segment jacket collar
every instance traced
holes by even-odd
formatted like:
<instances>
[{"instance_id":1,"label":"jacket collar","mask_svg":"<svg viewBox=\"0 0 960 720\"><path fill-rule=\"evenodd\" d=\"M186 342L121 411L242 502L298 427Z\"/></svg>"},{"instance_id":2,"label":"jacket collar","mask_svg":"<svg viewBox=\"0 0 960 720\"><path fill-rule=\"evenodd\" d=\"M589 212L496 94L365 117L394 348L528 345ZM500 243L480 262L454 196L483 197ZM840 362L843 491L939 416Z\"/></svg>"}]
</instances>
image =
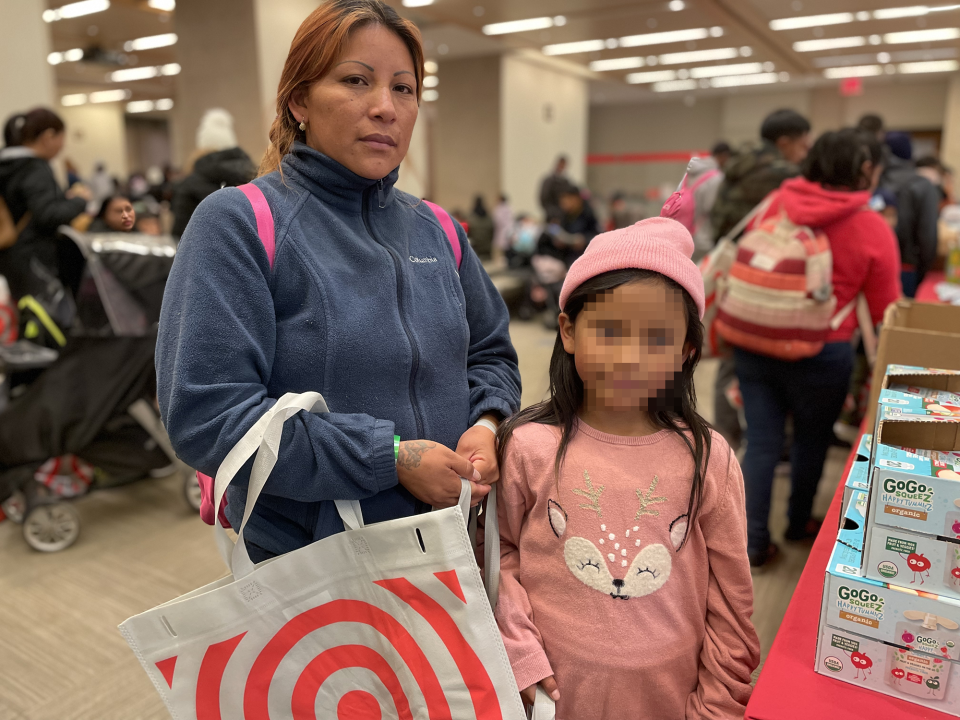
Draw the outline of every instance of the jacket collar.
<instances>
[{"instance_id":1,"label":"jacket collar","mask_svg":"<svg viewBox=\"0 0 960 720\"><path fill-rule=\"evenodd\" d=\"M35 153L32 149L22 146L9 146L0 150L0 162L5 161L25 158L36 157Z\"/></svg>"},{"instance_id":2,"label":"jacket collar","mask_svg":"<svg viewBox=\"0 0 960 720\"><path fill-rule=\"evenodd\" d=\"M298 183L322 201L342 211L359 214L363 211L363 193L373 187L371 203L378 203L380 188L375 187L382 180L373 180L359 176L329 157L297 140L292 149L282 160L283 174L288 174ZM382 178L383 205L387 205L393 202L396 194L394 186L399 176L399 167Z\"/></svg>"}]
</instances>

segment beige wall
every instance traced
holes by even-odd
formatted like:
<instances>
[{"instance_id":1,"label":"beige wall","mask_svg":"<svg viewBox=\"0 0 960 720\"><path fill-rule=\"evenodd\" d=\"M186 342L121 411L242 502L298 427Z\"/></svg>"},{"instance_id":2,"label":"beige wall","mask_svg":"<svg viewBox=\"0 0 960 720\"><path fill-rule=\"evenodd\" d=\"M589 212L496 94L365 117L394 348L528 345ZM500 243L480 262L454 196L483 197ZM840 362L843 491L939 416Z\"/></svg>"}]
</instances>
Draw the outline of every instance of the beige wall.
<instances>
[{"instance_id":1,"label":"beige wall","mask_svg":"<svg viewBox=\"0 0 960 720\"><path fill-rule=\"evenodd\" d=\"M436 122L433 126L433 199L450 211L457 209L469 212L475 194L484 194L489 207L500 190L501 167L500 88L500 60L498 56L443 61L440 70L439 100L435 102Z\"/></svg>"},{"instance_id":2,"label":"beige wall","mask_svg":"<svg viewBox=\"0 0 960 720\"><path fill-rule=\"evenodd\" d=\"M589 109L589 99L585 80L544 63L534 61L524 56L504 55L501 62L500 154L501 158L500 185L509 198L515 212L540 213L539 186L542 179L553 167L558 156L564 153L568 158L568 175L575 183L585 183Z\"/></svg>"},{"instance_id":3,"label":"beige wall","mask_svg":"<svg viewBox=\"0 0 960 720\"><path fill-rule=\"evenodd\" d=\"M0 123L4 122L11 114L40 105L48 106L56 110L53 69L45 60L51 49L47 25L41 19L42 11L47 8L46 0L0 0L0 26L3 30L0 50Z\"/></svg>"},{"instance_id":4,"label":"beige wall","mask_svg":"<svg viewBox=\"0 0 960 720\"><path fill-rule=\"evenodd\" d=\"M63 156L74 162L83 177L89 177L96 163L104 162L110 174L124 181L129 173L123 103L106 103L60 108L59 112L67 127L67 136Z\"/></svg>"},{"instance_id":5,"label":"beige wall","mask_svg":"<svg viewBox=\"0 0 960 720\"><path fill-rule=\"evenodd\" d=\"M267 132L261 107L260 77L255 24L254 0L196 0L177 3L178 60L182 69L177 79L177 93L173 116L173 134L175 161L182 166L194 152L196 131L203 113L210 108L223 108L232 113L239 145L257 161L262 155L267 143Z\"/></svg>"}]
</instances>

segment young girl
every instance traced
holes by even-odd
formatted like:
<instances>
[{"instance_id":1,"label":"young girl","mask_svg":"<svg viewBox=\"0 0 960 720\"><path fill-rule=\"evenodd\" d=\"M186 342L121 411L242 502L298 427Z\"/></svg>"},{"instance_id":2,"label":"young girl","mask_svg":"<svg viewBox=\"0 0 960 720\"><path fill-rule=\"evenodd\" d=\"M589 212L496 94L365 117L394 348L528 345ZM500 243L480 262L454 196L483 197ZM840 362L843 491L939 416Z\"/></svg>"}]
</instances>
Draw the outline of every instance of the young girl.
<instances>
[{"instance_id":1,"label":"young girl","mask_svg":"<svg viewBox=\"0 0 960 720\"><path fill-rule=\"evenodd\" d=\"M532 702L538 683L557 703L558 720L718 718L742 718L751 689L750 678L759 661L759 643L751 621L753 593L747 556L743 480L738 464L724 440L696 413L693 376L701 346L704 291L700 273L690 259L694 248L690 233L674 220L654 218L596 237L566 275L560 298L560 327L550 366L550 398L513 416L500 429L501 476L498 509L501 525L502 587L496 615L518 685L526 701Z\"/></svg>"}]
</instances>

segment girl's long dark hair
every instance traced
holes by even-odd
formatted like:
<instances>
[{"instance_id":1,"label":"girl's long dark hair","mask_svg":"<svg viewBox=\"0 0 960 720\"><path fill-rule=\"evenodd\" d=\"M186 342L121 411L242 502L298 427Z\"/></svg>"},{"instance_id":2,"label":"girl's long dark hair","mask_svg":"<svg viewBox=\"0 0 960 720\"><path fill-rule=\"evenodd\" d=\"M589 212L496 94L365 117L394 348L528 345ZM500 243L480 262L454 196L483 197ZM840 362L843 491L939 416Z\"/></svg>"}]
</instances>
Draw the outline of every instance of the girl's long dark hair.
<instances>
[{"instance_id":1,"label":"girl's long dark hair","mask_svg":"<svg viewBox=\"0 0 960 720\"><path fill-rule=\"evenodd\" d=\"M693 350L685 361L673 387L669 387L650 400L649 410L651 419L657 427L674 432L688 446L694 461L694 471L687 512L689 528L695 521L700 507L711 448L710 426L696 411L696 396L693 376L702 349L703 329L697 306L690 294L673 280L653 271L638 269L624 269L604 273L588 280L578 287L567 300L564 311L573 322L587 303L622 285L643 281L661 282L682 294L687 322L685 344ZM567 449L576 431L576 419L584 401L584 386L576 369L574 356L566 352L558 331L549 369L549 398L514 415L501 424L498 433L498 461L502 465L506 449L514 430L522 425L533 422L560 427L561 435L555 459L554 472L558 480Z\"/></svg>"}]
</instances>

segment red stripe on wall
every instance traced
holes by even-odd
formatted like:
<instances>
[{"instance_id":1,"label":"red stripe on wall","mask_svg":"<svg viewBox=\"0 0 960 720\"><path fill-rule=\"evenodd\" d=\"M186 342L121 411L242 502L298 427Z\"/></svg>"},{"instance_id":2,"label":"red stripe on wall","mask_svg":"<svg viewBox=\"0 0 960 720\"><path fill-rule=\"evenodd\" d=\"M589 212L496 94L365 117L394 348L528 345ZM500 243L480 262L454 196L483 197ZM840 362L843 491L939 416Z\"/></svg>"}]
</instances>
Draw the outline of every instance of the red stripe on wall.
<instances>
[{"instance_id":1,"label":"red stripe on wall","mask_svg":"<svg viewBox=\"0 0 960 720\"><path fill-rule=\"evenodd\" d=\"M687 163L693 156L704 157L709 156L709 150L693 150L691 151L677 151L650 153L599 154L588 154L587 159L587 165L612 164L635 164L677 162Z\"/></svg>"}]
</instances>

